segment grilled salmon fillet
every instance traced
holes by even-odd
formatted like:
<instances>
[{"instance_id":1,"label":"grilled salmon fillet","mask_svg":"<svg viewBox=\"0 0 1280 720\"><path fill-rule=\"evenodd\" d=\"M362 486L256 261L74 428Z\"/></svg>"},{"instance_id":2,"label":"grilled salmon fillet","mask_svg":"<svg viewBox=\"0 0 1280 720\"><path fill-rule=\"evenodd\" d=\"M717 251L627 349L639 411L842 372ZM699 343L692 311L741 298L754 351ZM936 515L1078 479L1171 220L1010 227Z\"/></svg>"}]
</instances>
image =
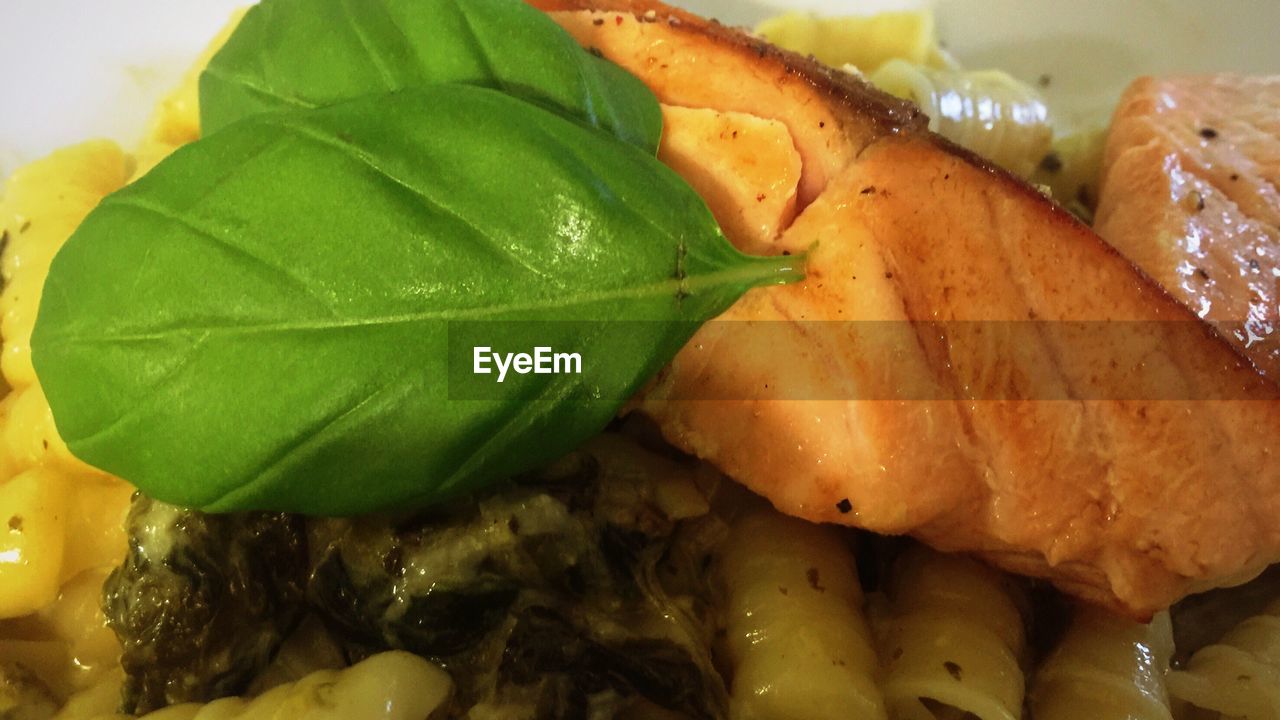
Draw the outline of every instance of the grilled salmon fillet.
<instances>
[{"instance_id":1,"label":"grilled salmon fillet","mask_svg":"<svg viewBox=\"0 0 1280 720\"><path fill-rule=\"evenodd\" d=\"M1011 571L1047 578L1070 593L1142 618L1196 589L1243 581L1280 556L1280 393L1223 339L1099 237L1024 183L928 132L920 112L859 82L737 31L647 0L533 0L583 43L646 81L665 105L767 119L772 134L785 127L800 159L794 207L768 213L779 225L773 238L725 226L731 241L755 252L807 254L805 282L751 291L717 321L704 327L632 406L655 419L671 443L716 465L791 515L889 533L908 533L942 550L974 552ZM741 163L697 160L682 126L672 125L663 146L686 148L677 167L699 190ZM734 216L733 203L751 202L740 192L708 197L718 218ZM774 153L779 174L787 172L787 153Z\"/></svg>"},{"instance_id":2,"label":"grilled salmon fillet","mask_svg":"<svg viewBox=\"0 0 1280 720\"><path fill-rule=\"evenodd\" d=\"M1201 317L1216 323L1221 333L1270 377L1280 379L1280 179L1280 76L1252 77L1217 75L1139 79L1126 90L1114 115L1105 150L1102 188L1094 227L1105 238Z\"/></svg>"}]
</instances>

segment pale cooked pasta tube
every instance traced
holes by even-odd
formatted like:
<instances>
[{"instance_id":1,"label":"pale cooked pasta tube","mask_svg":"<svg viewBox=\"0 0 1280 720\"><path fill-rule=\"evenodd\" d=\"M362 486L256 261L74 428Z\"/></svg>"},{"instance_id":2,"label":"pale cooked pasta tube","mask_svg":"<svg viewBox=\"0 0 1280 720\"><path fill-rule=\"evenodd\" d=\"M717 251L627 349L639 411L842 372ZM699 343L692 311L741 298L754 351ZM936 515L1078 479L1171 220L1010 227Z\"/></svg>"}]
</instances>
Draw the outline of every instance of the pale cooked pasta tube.
<instances>
[{"instance_id":1,"label":"pale cooked pasta tube","mask_svg":"<svg viewBox=\"0 0 1280 720\"><path fill-rule=\"evenodd\" d=\"M1027 176L1037 167L1051 147L1053 135L1046 106L1035 89L999 70L964 71L935 69L901 60L891 60L869 75L868 80L881 89L919 105L930 118L930 129L1017 174Z\"/></svg>"},{"instance_id":2,"label":"pale cooked pasta tube","mask_svg":"<svg viewBox=\"0 0 1280 720\"><path fill-rule=\"evenodd\" d=\"M186 704L171 706L143 716L141 720L425 720L435 716L448 702L453 686L448 674L427 660L407 652L389 651L374 655L346 669L316 671L294 682L278 686L252 699L230 697L203 704ZM101 710L95 702L73 703L58 716L57 720L104 720L121 716L99 714ZM102 702L98 697L85 698Z\"/></svg>"},{"instance_id":3,"label":"pale cooked pasta tube","mask_svg":"<svg viewBox=\"0 0 1280 720\"><path fill-rule=\"evenodd\" d=\"M1077 610L1069 628L1059 644L1037 673L1031 694L1031 708L1035 720L1071 720L1082 718L1101 720L1170 720L1171 714L1164 679L1173 650L1172 631L1168 613L1160 613L1147 625L1094 608L1082 606Z\"/></svg>"},{"instance_id":4,"label":"pale cooked pasta tube","mask_svg":"<svg viewBox=\"0 0 1280 720\"><path fill-rule=\"evenodd\" d=\"M927 9L892 11L863 16L819 17L808 13L790 12L765 20L756 27L755 32L778 46L815 57L826 64L836 67L851 65L863 72L873 71L890 60L899 59L916 64L942 68L955 67L955 61L938 45L933 12Z\"/></svg>"},{"instance_id":5,"label":"pale cooked pasta tube","mask_svg":"<svg viewBox=\"0 0 1280 720\"><path fill-rule=\"evenodd\" d=\"M1016 720L1021 717L1024 683L1021 661L1026 646L1023 619L1011 587L1003 575L969 558L938 553L917 545L896 560L890 590L891 610L883 624L881 650L886 670L883 688L890 715L897 720L933 720L937 718L972 717L982 720Z\"/></svg>"},{"instance_id":6,"label":"pale cooked pasta tube","mask_svg":"<svg viewBox=\"0 0 1280 720\"><path fill-rule=\"evenodd\" d=\"M1263 612L1246 619L1225 634L1219 643L1202 648L1189 659L1184 669L1170 673L1168 680L1170 692L1177 698L1193 706L1218 713L1227 718L1244 718L1248 720L1266 720L1280 718L1280 600L1276 600Z\"/></svg>"},{"instance_id":7,"label":"pale cooked pasta tube","mask_svg":"<svg viewBox=\"0 0 1280 720\"><path fill-rule=\"evenodd\" d=\"M852 554L839 531L782 515L772 510L757 510L734 522L719 566L726 590L727 644L733 671L730 716L735 720L843 720L849 718L874 720L886 717L875 677L877 660L862 609L863 599Z\"/></svg>"}]
</instances>

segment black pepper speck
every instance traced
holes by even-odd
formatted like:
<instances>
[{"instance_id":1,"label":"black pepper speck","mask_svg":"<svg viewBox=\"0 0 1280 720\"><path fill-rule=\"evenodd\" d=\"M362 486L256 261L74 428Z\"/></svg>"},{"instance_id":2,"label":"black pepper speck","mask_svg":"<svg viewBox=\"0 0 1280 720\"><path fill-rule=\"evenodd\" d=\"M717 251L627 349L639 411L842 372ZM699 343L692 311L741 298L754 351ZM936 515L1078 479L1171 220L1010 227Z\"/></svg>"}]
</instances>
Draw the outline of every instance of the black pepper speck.
<instances>
[{"instance_id":1,"label":"black pepper speck","mask_svg":"<svg viewBox=\"0 0 1280 720\"><path fill-rule=\"evenodd\" d=\"M817 592L825 592L825 587L820 584L820 577L818 569L815 567L810 567L806 572L806 578L811 588Z\"/></svg>"},{"instance_id":2,"label":"black pepper speck","mask_svg":"<svg viewBox=\"0 0 1280 720\"><path fill-rule=\"evenodd\" d=\"M1050 152L1043 157L1039 164L1039 169L1047 173L1056 173L1062 170L1063 164L1060 156L1056 153Z\"/></svg>"}]
</instances>

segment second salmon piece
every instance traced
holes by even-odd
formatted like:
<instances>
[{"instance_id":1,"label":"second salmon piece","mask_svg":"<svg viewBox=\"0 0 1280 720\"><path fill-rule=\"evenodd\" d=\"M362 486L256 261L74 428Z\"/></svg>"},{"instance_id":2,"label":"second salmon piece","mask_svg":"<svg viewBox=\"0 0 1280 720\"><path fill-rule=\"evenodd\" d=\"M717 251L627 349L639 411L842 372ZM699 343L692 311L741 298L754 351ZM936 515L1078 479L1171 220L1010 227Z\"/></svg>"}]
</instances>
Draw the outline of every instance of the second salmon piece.
<instances>
[{"instance_id":1,"label":"second salmon piece","mask_svg":"<svg viewBox=\"0 0 1280 720\"><path fill-rule=\"evenodd\" d=\"M1099 233L1198 315L1214 323L1221 334L1269 376L1280 381L1280 183L1280 76L1250 77L1224 74L1140 79L1127 89L1116 111L1107 141L1102 186L1095 226Z\"/></svg>"}]
</instances>

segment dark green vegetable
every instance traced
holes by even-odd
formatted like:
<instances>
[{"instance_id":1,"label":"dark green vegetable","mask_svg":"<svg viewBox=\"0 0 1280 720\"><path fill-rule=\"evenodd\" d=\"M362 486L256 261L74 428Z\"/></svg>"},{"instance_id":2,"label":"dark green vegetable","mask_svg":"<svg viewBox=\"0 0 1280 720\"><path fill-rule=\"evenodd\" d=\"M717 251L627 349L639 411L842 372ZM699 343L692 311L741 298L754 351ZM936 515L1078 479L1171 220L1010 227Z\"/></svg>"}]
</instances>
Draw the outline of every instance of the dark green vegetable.
<instances>
[{"instance_id":1,"label":"dark green vegetable","mask_svg":"<svg viewBox=\"0 0 1280 720\"><path fill-rule=\"evenodd\" d=\"M557 720L616 717L637 696L689 718L721 718L725 709L716 706L714 695L708 695L706 672L686 649L665 638L598 638L591 630L554 609L532 605L521 612L507 641L499 671L498 693L491 705L499 716L519 717L524 713L514 714L533 697L538 697L536 717Z\"/></svg>"},{"instance_id":2,"label":"dark green vegetable","mask_svg":"<svg viewBox=\"0 0 1280 720\"><path fill-rule=\"evenodd\" d=\"M200 79L201 119L204 132L210 133L246 116L273 110L321 107L364 95L449 82L463 82L487 86L544 103L654 153L661 133L660 109L651 92L638 80L611 63L587 53L571 37L544 14L518 0L266 0L249 11L223 49L214 57Z\"/></svg>"},{"instance_id":3,"label":"dark green vegetable","mask_svg":"<svg viewBox=\"0 0 1280 720\"><path fill-rule=\"evenodd\" d=\"M104 612L122 647L121 663L126 673L123 708L128 713L142 713L182 702L203 702L242 692L269 661L303 614L307 556L302 519L278 514L205 515L136 495L127 522L130 549L123 564L111 574L104 587Z\"/></svg>"},{"instance_id":4,"label":"dark green vegetable","mask_svg":"<svg viewBox=\"0 0 1280 720\"><path fill-rule=\"evenodd\" d=\"M725 687L711 660L712 615L694 612L701 599L676 579L703 572L710 547L683 530L714 519L697 516L682 523L672 518L659 499L658 482L682 483L686 493L699 494L680 467L608 434L541 473L477 496L434 507L429 516L409 519L376 516L309 521L309 539L315 564L308 589L308 598L336 635L351 645L355 656L391 648L405 649L441 661L458 684L450 716L558 719L608 717L641 701L693 718L721 718L726 714Z\"/></svg>"},{"instance_id":5,"label":"dark green vegetable","mask_svg":"<svg viewBox=\"0 0 1280 720\"><path fill-rule=\"evenodd\" d=\"M180 150L143 178L109 197L86 219L52 263L33 337L33 359L62 436L76 455L168 503L214 511L269 510L342 515L393 507L420 506L547 463L600 430L626 399L676 353L698 327L755 285L796 279L795 258L747 258L727 243L701 199L672 172L641 150L513 97L469 85L444 85L364 98L330 108L255 116ZM582 354L581 373L508 376L499 393L468 400L472 341L528 351L539 345Z\"/></svg>"}]
</instances>

